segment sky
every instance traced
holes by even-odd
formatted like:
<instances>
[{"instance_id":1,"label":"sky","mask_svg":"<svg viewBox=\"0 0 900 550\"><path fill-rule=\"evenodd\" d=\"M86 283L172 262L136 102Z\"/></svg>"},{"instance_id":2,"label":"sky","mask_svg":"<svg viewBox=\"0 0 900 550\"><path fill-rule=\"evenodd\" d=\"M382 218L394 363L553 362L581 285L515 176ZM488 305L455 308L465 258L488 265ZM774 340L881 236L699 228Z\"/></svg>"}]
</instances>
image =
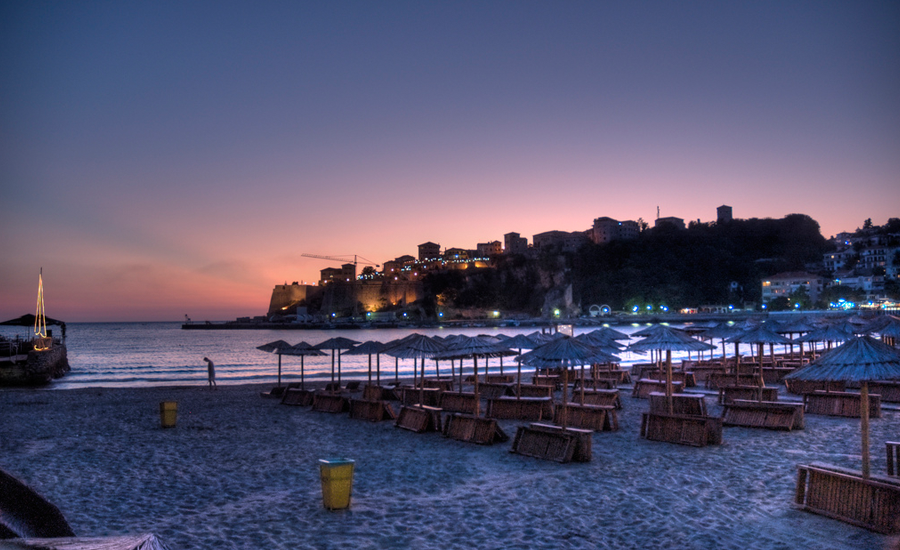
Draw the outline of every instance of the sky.
<instances>
[{"instance_id":1,"label":"sky","mask_svg":"<svg viewBox=\"0 0 900 550\"><path fill-rule=\"evenodd\" d=\"M596 217L652 221L659 215L714 222L718 205L731 205L736 218L780 218L791 213L806 213L818 222L825 237L900 215L900 2L853 1L516 2L84 1L53 2L6 0L0 12L0 319L34 312L41 268L47 315L70 322L216 320L265 314L274 285L316 280L320 269L339 264L300 255L358 255L378 264L404 254L415 255L420 242L470 249L514 231L526 237L549 230L585 231Z\"/></svg>"}]
</instances>

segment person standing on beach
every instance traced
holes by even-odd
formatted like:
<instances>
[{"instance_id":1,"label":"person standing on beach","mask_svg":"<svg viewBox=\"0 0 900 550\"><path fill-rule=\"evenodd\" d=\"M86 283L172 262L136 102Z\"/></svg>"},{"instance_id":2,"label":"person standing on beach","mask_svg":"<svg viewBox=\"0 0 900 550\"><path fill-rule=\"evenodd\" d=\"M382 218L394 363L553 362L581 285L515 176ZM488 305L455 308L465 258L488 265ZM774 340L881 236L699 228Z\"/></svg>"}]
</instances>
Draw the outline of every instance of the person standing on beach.
<instances>
[{"instance_id":1,"label":"person standing on beach","mask_svg":"<svg viewBox=\"0 0 900 550\"><path fill-rule=\"evenodd\" d=\"M213 389L217 389L215 378L215 370L213 361L204 356L203 361L207 362L208 366L208 372L209 386Z\"/></svg>"}]
</instances>

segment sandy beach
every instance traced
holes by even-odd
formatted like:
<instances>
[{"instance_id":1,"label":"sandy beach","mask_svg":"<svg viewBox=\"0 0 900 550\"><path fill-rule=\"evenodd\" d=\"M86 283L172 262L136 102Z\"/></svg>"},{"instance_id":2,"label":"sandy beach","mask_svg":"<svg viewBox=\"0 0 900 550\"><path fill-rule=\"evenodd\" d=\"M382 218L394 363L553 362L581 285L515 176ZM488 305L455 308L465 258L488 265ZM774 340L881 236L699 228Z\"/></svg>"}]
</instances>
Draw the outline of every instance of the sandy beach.
<instances>
[{"instance_id":1,"label":"sandy beach","mask_svg":"<svg viewBox=\"0 0 900 550\"><path fill-rule=\"evenodd\" d=\"M203 387L0 391L0 466L32 486L60 508L78 535L92 537L154 532L173 550L196 548L236 549L359 548L492 548L867 549L886 548L888 537L792 508L797 465L816 461L860 468L859 420L808 415L805 430L788 432L726 427L723 446L696 448L643 440L638 436L640 415L649 405L624 391L619 432L594 434L592 463L557 464L511 454L509 442L486 447L449 440L436 433L418 434L395 428L392 422L372 423L283 405L258 393L267 386L221 386L216 392ZM357 460L351 509L337 512L323 509L317 459L341 456ZM884 441L900 437L900 412L888 410L871 424L873 472L885 473ZM178 401L177 427L160 428L159 402ZM502 428L512 437L519 422L501 421ZM706 397L711 414L720 414L713 397Z\"/></svg>"}]
</instances>

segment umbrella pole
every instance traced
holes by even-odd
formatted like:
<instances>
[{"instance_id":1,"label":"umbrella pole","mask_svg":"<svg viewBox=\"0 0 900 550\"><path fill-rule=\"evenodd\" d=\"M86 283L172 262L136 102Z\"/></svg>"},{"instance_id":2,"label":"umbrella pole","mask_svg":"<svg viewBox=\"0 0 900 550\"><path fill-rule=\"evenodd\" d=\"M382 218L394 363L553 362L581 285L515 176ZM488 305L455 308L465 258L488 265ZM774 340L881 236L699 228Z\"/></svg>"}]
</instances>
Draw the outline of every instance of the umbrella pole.
<instances>
[{"instance_id":1,"label":"umbrella pole","mask_svg":"<svg viewBox=\"0 0 900 550\"><path fill-rule=\"evenodd\" d=\"M502 377L503 373L503 356L500 356L500 374Z\"/></svg>"},{"instance_id":2,"label":"umbrella pole","mask_svg":"<svg viewBox=\"0 0 900 550\"><path fill-rule=\"evenodd\" d=\"M671 350L666 350L666 394L668 414L673 414L674 410L673 409L672 373Z\"/></svg>"},{"instance_id":3,"label":"umbrella pole","mask_svg":"<svg viewBox=\"0 0 900 550\"><path fill-rule=\"evenodd\" d=\"M380 388L380 353L376 355L376 383Z\"/></svg>"},{"instance_id":4,"label":"umbrella pole","mask_svg":"<svg viewBox=\"0 0 900 550\"><path fill-rule=\"evenodd\" d=\"M332 353L331 372L331 380L332 388L335 381L335 351L336 350L332 349Z\"/></svg>"},{"instance_id":5,"label":"umbrella pole","mask_svg":"<svg viewBox=\"0 0 900 550\"><path fill-rule=\"evenodd\" d=\"M435 369L436 373L435 375L437 379L440 379L439 367L439 363L438 360L435 360Z\"/></svg>"},{"instance_id":6,"label":"umbrella pole","mask_svg":"<svg viewBox=\"0 0 900 550\"><path fill-rule=\"evenodd\" d=\"M399 358L395 357L395 383L399 385Z\"/></svg>"},{"instance_id":7,"label":"umbrella pole","mask_svg":"<svg viewBox=\"0 0 900 550\"><path fill-rule=\"evenodd\" d=\"M478 376L477 361L477 355L473 355L474 386L475 402L475 417L479 419L480 412L479 410L480 408Z\"/></svg>"},{"instance_id":8,"label":"umbrella pole","mask_svg":"<svg viewBox=\"0 0 900 550\"><path fill-rule=\"evenodd\" d=\"M371 354L369 354L368 357L368 385L371 386L372 380L372 369Z\"/></svg>"},{"instance_id":9,"label":"umbrella pole","mask_svg":"<svg viewBox=\"0 0 900 550\"><path fill-rule=\"evenodd\" d=\"M562 396L561 419L561 427L565 430L567 423L567 403L568 395L567 397L568 373L568 366L563 362L562 387Z\"/></svg>"},{"instance_id":10,"label":"umbrella pole","mask_svg":"<svg viewBox=\"0 0 900 550\"><path fill-rule=\"evenodd\" d=\"M425 369L425 362L426 360L424 356L421 359L421 365L420 388L420 396L419 401L421 406L425 405L424 401Z\"/></svg>"},{"instance_id":11,"label":"umbrella pole","mask_svg":"<svg viewBox=\"0 0 900 550\"><path fill-rule=\"evenodd\" d=\"M585 390L585 367L583 362L581 368L581 380L580 399L580 403L583 407L584 404Z\"/></svg>"},{"instance_id":12,"label":"umbrella pole","mask_svg":"<svg viewBox=\"0 0 900 550\"><path fill-rule=\"evenodd\" d=\"M762 402L763 398L763 389L765 385L763 370L763 353L764 345L761 341L758 345L758 352L759 360L758 364L759 372L759 402Z\"/></svg>"},{"instance_id":13,"label":"umbrella pole","mask_svg":"<svg viewBox=\"0 0 900 550\"><path fill-rule=\"evenodd\" d=\"M278 372L277 385L280 389L281 385L281 372L282 370L281 353L278 353Z\"/></svg>"},{"instance_id":14,"label":"umbrella pole","mask_svg":"<svg viewBox=\"0 0 900 550\"><path fill-rule=\"evenodd\" d=\"M341 383L341 356L339 353L337 356L337 377L338 389L340 389Z\"/></svg>"},{"instance_id":15,"label":"umbrella pole","mask_svg":"<svg viewBox=\"0 0 900 550\"><path fill-rule=\"evenodd\" d=\"M305 386L304 377L305 379L304 372L304 356L301 355L301 390L305 390Z\"/></svg>"},{"instance_id":16,"label":"umbrella pole","mask_svg":"<svg viewBox=\"0 0 900 550\"><path fill-rule=\"evenodd\" d=\"M517 400L521 400L521 367L522 363L520 359L517 363L517 385L516 396ZM521 356L521 348L519 353Z\"/></svg>"},{"instance_id":17,"label":"umbrella pole","mask_svg":"<svg viewBox=\"0 0 900 550\"><path fill-rule=\"evenodd\" d=\"M868 381L861 381L861 420L862 466L862 475L864 479L868 479L870 475L869 434L869 404Z\"/></svg>"}]
</instances>

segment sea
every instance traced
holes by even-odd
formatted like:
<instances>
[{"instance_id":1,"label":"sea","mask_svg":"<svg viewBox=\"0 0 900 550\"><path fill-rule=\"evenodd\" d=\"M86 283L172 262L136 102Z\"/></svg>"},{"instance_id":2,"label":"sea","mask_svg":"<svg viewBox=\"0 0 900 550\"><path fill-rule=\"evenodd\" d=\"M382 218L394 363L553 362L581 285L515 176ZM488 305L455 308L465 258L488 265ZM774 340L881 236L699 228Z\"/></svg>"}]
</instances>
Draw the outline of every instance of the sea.
<instances>
[{"instance_id":1,"label":"sea","mask_svg":"<svg viewBox=\"0 0 900 550\"><path fill-rule=\"evenodd\" d=\"M57 390L93 387L185 386L207 384L207 368L203 358L207 357L215 362L217 384L277 383L278 355L257 350L258 346L282 339L292 345L302 341L315 345L339 335L360 342L370 341L387 342L404 337L414 332L430 336L446 337L456 333L469 336L530 334L543 329L536 327L471 327L320 330L183 330L178 322L128 323L68 323L65 341L71 370L66 376L51 383L50 388ZM413 372L413 359L396 359L383 353L380 358L372 356L373 373L380 366L382 380L392 380L394 376L409 377ZM335 362L340 360L341 380L368 380L368 356L335 355ZM325 350L326 356L302 358L305 379L311 381L331 379L332 354ZM281 360L281 383L300 382L301 357L282 355ZM425 376L449 375L451 362L426 360ZM30 338L30 327L0 327L0 334L10 337ZM617 354L623 366L651 360L649 356L627 352ZM611 327L630 335L648 325L632 324ZM515 372L517 364L511 356L503 359L503 372ZM493 358L488 361L489 372L496 373L501 370L500 358ZM574 335L595 330L594 326L574 327ZM673 351L673 361L688 357L686 353ZM465 371L471 372L471 360L464 362ZM741 354L751 353L749 347L742 346ZM484 361L479 359L479 372L483 373ZM721 355L721 346L711 353ZM460 368L457 360L453 367Z\"/></svg>"}]
</instances>

